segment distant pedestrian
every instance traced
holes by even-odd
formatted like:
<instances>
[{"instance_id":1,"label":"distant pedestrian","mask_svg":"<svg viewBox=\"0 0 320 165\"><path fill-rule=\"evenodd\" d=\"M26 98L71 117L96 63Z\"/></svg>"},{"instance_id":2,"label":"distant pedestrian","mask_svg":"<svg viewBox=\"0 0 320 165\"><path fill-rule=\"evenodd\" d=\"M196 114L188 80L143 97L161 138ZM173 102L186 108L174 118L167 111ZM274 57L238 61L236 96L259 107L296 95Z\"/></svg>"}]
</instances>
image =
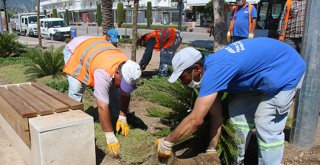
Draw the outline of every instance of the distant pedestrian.
<instances>
[{"instance_id":1,"label":"distant pedestrian","mask_svg":"<svg viewBox=\"0 0 320 165\"><path fill-rule=\"evenodd\" d=\"M279 38L280 41L284 41L285 42L293 47L300 53L301 46L304 29L304 21L306 9L306 0L287 0L286 4L282 13L278 28Z\"/></svg>"},{"instance_id":2,"label":"distant pedestrian","mask_svg":"<svg viewBox=\"0 0 320 165\"><path fill-rule=\"evenodd\" d=\"M182 38L180 33L181 32L174 28L162 28L151 32L144 35L138 39L137 45L146 47L146 49L140 62L141 69L144 70L149 63L152 57L153 49L160 51L160 60L159 71L158 75L161 76L167 76L168 69L168 65L171 65L171 60L174 54L180 45L182 41Z\"/></svg>"},{"instance_id":3,"label":"distant pedestrian","mask_svg":"<svg viewBox=\"0 0 320 165\"><path fill-rule=\"evenodd\" d=\"M237 4L237 5L233 10L230 17L231 21L230 20L229 30L227 34L227 38L228 42L235 42L244 39L249 39L254 37L254 33L256 26L257 11L253 5L247 3L246 0L236 0Z\"/></svg>"}]
</instances>

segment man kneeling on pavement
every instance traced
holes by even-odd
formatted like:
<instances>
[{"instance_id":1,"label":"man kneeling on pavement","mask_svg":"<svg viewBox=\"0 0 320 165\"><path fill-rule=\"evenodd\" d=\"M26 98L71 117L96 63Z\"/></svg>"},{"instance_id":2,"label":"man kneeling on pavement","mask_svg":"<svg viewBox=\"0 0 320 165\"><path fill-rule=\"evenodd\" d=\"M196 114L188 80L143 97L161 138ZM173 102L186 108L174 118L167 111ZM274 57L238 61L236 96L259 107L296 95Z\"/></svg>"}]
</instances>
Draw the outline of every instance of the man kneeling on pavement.
<instances>
[{"instance_id":1,"label":"man kneeling on pavement","mask_svg":"<svg viewBox=\"0 0 320 165\"><path fill-rule=\"evenodd\" d=\"M172 83L179 79L182 84L187 85L192 88L200 88L199 95L192 111L167 137L157 140L157 149L159 157L168 157L172 155L172 146L179 141L189 136L203 123L205 115L210 114L210 141L207 152L214 153L218 142L223 121L222 111L219 92L230 92L233 96L229 106L229 112L230 120L241 141L238 147L239 151L237 160L240 165L244 159L245 150L249 141L253 128L256 128L259 150L259 164L276 165L280 164L283 156L284 138L283 132L297 86L301 85L306 66L306 64L297 51L290 46L282 42L268 38L256 38L248 40L242 40L229 45L213 54L205 57L197 50L190 47L181 50L172 58L173 72L168 81Z\"/></svg>"},{"instance_id":2,"label":"man kneeling on pavement","mask_svg":"<svg viewBox=\"0 0 320 165\"><path fill-rule=\"evenodd\" d=\"M107 144L110 153L112 153L116 156L119 154L120 146L119 142L114 133L113 127L112 123L116 123L116 131L121 133L123 136L127 136L129 132L129 127L127 123L127 118L129 114L128 106L129 106L131 92L135 89L136 81L141 77L141 70L139 64L128 59L126 55L115 47L112 43L117 40L115 35L108 35L110 36L96 37L89 37L85 36L77 37L70 41L64 50L64 54L65 66L63 71L67 74L69 85L68 96L78 101L81 101L83 92L82 88L82 84L95 88L93 94L97 100L98 111L100 123L105 134ZM112 39L110 44L107 40Z\"/></svg>"}]
</instances>

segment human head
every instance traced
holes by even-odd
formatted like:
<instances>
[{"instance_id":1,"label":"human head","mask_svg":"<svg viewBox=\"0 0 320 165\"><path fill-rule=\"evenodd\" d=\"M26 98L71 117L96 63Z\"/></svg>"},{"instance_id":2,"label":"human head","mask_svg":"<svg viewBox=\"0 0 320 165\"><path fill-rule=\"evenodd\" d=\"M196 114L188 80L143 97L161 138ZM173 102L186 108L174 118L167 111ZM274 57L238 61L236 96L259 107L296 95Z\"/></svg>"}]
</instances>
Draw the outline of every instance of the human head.
<instances>
[{"instance_id":1,"label":"human head","mask_svg":"<svg viewBox=\"0 0 320 165\"><path fill-rule=\"evenodd\" d=\"M240 6L244 6L242 5L246 4L246 0L236 0L237 5Z\"/></svg>"},{"instance_id":2,"label":"human head","mask_svg":"<svg viewBox=\"0 0 320 165\"><path fill-rule=\"evenodd\" d=\"M193 80L199 82L203 73L203 57L201 53L199 51L192 47L182 48L178 53L176 53L172 60L173 72L170 77L168 81L171 83L175 82L178 78L179 78L182 84L187 85Z\"/></svg>"},{"instance_id":3,"label":"human head","mask_svg":"<svg viewBox=\"0 0 320 165\"><path fill-rule=\"evenodd\" d=\"M147 34L145 34L139 38L137 42L137 45L140 46L144 46L145 47L146 46L146 42L145 39Z\"/></svg>"},{"instance_id":4,"label":"human head","mask_svg":"<svg viewBox=\"0 0 320 165\"><path fill-rule=\"evenodd\" d=\"M124 94L130 95L136 87L136 81L140 78L141 74L141 70L139 64L131 60L126 61L126 62L119 64L117 71L115 73L113 81L114 86L118 88L120 87L121 92L126 93Z\"/></svg>"},{"instance_id":5,"label":"human head","mask_svg":"<svg viewBox=\"0 0 320 165\"><path fill-rule=\"evenodd\" d=\"M109 29L108 29L106 33L106 37L107 41L111 42L115 47L117 47L118 39L118 32L115 28L111 28Z\"/></svg>"}]
</instances>

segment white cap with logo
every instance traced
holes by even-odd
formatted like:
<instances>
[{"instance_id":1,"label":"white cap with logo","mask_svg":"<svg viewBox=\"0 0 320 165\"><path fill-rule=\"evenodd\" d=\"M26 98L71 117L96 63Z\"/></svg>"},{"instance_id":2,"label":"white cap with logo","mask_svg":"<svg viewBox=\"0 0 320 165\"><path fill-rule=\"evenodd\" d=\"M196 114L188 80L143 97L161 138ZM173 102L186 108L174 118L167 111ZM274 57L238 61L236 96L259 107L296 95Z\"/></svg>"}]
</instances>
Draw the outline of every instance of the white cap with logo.
<instances>
[{"instance_id":1,"label":"white cap with logo","mask_svg":"<svg viewBox=\"0 0 320 165\"><path fill-rule=\"evenodd\" d=\"M136 86L136 80L140 79L141 73L140 65L135 62L131 60L127 60L123 65L121 70L122 76L123 77L120 84L120 89L124 92L128 94L132 93Z\"/></svg>"},{"instance_id":2,"label":"white cap with logo","mask_svg":"<svg viewBox=\"0 0 320 165\"><path fill-rule=\"evenodd\" d=\"M168 80L171 83L175 82L177 80L184 70L195 64L196 62L202 58L201 52L192 47L182 48L179 52L178 51L175 55L172 60L173 72Z\"/></svg>"}]
</instances>

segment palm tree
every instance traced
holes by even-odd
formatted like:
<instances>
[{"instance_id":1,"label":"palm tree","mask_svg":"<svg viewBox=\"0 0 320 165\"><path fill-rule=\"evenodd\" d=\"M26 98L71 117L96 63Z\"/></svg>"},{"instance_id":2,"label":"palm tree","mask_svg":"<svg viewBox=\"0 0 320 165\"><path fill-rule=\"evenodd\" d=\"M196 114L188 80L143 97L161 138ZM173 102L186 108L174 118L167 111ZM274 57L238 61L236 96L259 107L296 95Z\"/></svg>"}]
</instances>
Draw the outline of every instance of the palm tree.
<instances>
[{"instance_id":1,"label":"palm tree","mask_svg":"<svg viewBox=\"0 0 320 165\"><path fill-rule=\"evenodd\" d=\"M112 10L113 0L101 0L102 12L102 22L103 32L106 33L107 29L111 28L112 26L113 28L113 15Z\"/></svg>"},{"instance_id":2,"label":"palm tree","mask_svg":"<svg viewBox=\"0 0 320 165\"><path fill-rule=\"evenodd\" d=\"M136 54L137 44L136 46L137 38L137 20L138 8L139 0L134 0L133 18L132 35L132 45L131 60L136 61Z\"/></svg>"},{"instance_id":3,"label":"palm tree","mask_svg":"<svg viewBox=\"0 0 320 165\"><path fill-rule=\"evenodd\" d=\"M213 0L212 3L213 3L213 7L214 27L213 26L214 34L214 46L213 48L214 52L215 52L220 49L227 44L226 38L227 30L227 17L226 10L224 7L224 0Z\"/></svg>"}]
</instances>

